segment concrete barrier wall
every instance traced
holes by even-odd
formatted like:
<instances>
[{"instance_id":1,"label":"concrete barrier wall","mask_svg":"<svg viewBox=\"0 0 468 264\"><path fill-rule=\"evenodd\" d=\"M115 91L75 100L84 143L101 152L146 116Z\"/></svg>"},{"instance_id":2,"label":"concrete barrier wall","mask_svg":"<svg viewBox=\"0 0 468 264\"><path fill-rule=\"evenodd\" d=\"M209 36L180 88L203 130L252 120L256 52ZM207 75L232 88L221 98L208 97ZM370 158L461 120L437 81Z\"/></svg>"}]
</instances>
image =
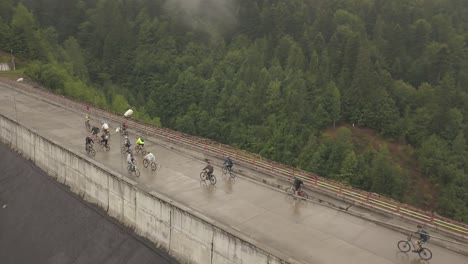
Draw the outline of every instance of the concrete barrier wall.
<instances>
[{"instance_id":1,"label":"concrete barrier wall","mask_svg":"<svg viewBox=\"0 0 468 264\"><path fill-rule=\"evenodd\" d=\"M249 264L258 264L301 263L290 258L284 253L255 241L239 232L214 221L154 191L149 192L138 187L136 182L123 177L116 172L79 153L73 153L51 140L44 138L37 133L6 117L0 115L0 139L2 143L8 145L59 182L68 186L70 190L77 194L87 201L98 205L110 215L131 228L138 234L147 238L158 246L166 249L183 263L197 263L204 264L211 263L232 264L236 263Z\"/></svg>"}]
</instances>

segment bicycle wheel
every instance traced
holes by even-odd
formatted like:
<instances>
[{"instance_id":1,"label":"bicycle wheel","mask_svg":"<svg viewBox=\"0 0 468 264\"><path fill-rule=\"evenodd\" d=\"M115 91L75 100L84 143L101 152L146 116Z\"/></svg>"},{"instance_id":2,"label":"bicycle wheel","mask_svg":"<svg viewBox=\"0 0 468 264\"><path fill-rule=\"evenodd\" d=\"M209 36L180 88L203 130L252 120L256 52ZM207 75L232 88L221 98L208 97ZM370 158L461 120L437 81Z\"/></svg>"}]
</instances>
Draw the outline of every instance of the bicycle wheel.
<instances>
[{"instance_id":1,"label":"bicycle wheel","mask_svg":"<svg viewBox=\"0 0 468 264\"><path fill-rule=\"evenodd\" d=\"M143 163L144 167L147 168L149 163L149 161L145 159L144 158Z\"/></svg>"},{"instance_id":2,"label":"bicycle wheel","mask_svg":"<svg viewBox=\"0 0 468 264\"><path fill-rule=\"evenodd\" d=\"M237 176L236 175L233 169L232 168L229 172L230 178L233 179Z\"/></svg>"},{"instance_id":3,"label":"bicycle wheel","mask_svg":"<svg viewBox=\"0 0 468 264\"><path fill-rule=\"evenodd\" d=\"M405 252L406 252L410 251L411 247L408 241L404 240L397 242L397 245L400 251Z\"/></svg>"},{"instance_id":4,"label":"bicycle wheel","mask_svg":"<svg viewBox=\"0 0 468 264\"><path fill-rule=\"evenodd\" d=\"M126 152L127 148L124 146L121 147L121 152L124 153Z\"/></svg>"},{"instance_id":5,"label":"bicycle wheel","mask_svg":"<svg viewBox=\"0 0 468 264\"><path fill-rule=\"evenodd\" d=\"M146 150L143 146L141 149L141 153L142 155L146 155Z\"/></svg>"},{"instance_id":6,"label":"bicycle wheel","mask_svg":"<svg viewBox=\"0 0 468 264\"><path fill-rule=\"evenodd\" d=\"M127 167L127 171L130 173L132 173L132 170L131 165L128 165Z\"/></svg>"},{"instance_id":7,"label":"bicycle wheel","mask_svg":"<svg viewBox=\"0 0 468 264\"><path fill-rule=\"evenodd\" d=\"M305 199L307 200L309 196L308 195L305 191L301 191L301 192L300 196Z\"/></svg>"},{"instance_id":8,"label":"bicycle wheel","mask_svg":"<svg viewBox=\"0 0 468 264\"><path fill-rule=\"evenodd\" d=\"M203 171L203 172L200 173L200 176L201 180L205 181L207 178L207 173Z\"/></svg>"},{"instance_id":9,"label":"bicycle wheel","mask_svg":"<svg viewBox=\"0 0 468 264\"><path fill-rule=\"evenodd\" d=\"M152 162L151 163L151 167L152 171L156 171L157 167L156 163Z\"/></svg>"},{"instance_id":10,"label":"bicycle wheel","mask_svg":"<svg viewBox=\"0 0 468 264\"><path fill-rule=\"evenodd\" d=\"M227 174L227 170L228 171L226 166L223 166L222 168L222 172L225 176Z\"/></svg>"},{"instance_id":11,"label":"bicycle wheel","mask_svg":"<svg viewBox=\"0 0 468 264\"><path fill-rule=\"evenodd\" d=\"M419 252L418 253L421 259L426 260L430 260L432 257L432 253L429 249L425 248L421 248Z\"/></svg>"},{"instance_id":12,"label":"bicycle wheel","mask_svg":"<svg viewBox=\"0 0 468 264\"><path fill-rule=\"evenodd\" d=\"M110 151L110 146L108 144L106 147L107 152L108 151Z\"/></svg>"},{"instance_id":13,"label":"bicycle wheel","mask_svg":"<svg viewBox=\"0 0 468 264\"><path fill-rule=\"evenodd\" d=\"M96 153L94 149L92 149L94 148L90 149L90 154L94 157Z\"/></svg>"},{"instance_id":14,"label":"bicycle wheel","mask_svg":"<svg viewBox=\"0 0 468 264\"><path fill-rule=\"evenodd\" d=\"M215 185L217 180L216 179L215 175L212 174L210 178L210 183L213 185Z\"/></svg>"},{"instance_id":15,"label":"bicycle wheel","mask_svg":"<svg viewBox=\"0 0 468 264\"><path fill-rule=\"evenodd\" d=\"M139 177L140 176L140 172L139 169L135 168L134 174L135 172L136 177Z\"/></svg>"}]
</instances>

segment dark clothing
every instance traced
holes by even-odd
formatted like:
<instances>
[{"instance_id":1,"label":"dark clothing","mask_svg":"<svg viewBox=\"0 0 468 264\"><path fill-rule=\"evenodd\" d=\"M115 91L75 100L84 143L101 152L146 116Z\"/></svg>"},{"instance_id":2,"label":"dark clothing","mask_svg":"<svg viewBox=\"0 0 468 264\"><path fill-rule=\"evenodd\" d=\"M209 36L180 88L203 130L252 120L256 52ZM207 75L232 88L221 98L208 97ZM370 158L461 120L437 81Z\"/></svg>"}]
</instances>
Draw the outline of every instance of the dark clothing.
<instances>
[{"instance_id":1,"label":"dark clothing","mask_svg":"<svg viewBox=\"0 0 468 264\"><path fill-rule=\"evenodd\" d=\"M108 137L106 135L102 135L101 138L101 144L105 146L107 146L108 142Z\"/></svg>"},{"instance_id":2,"label":"dark clothing","mask_svg":"<svg viewBox=\"0 0 468 264\"><path fill-rule=\"evenodd\" d=\"M416 232L419 234L421 242L425 242L424 243L428 241L429 239L429 233L423 229L421 229Z\"/></svg>"},{"instance_id":3,"label":"dark clothing","mask_svg":"<svg viewBox=\"0 0 468 264\"><path fill-rule=\"evenodd\" d=\"M233 163L232 159L228 158L227 158L224 163L224 164L230 171L231 167L232 169Z\"/></svg>"},{"instance_id":4,"label":"dark clothing","mask_svg":"<svg viewBox=\"0 0 468 264\"><path fill-rule=\"evenodd\" d=\"M302 184L303 186L303 181L297 178L294 180L294 186L295 190L298 190L301 186Z\"/></svg>"},{"instance_id":5,"label":"dark clothing","mask_svg":"<svg viewBox=\"0 0 468 264\"><path fill-rule=\"evenodd\" d=\"M86 145L92 144L94 142L92 138L88 136L87 138L86 136Z\"/></svg>"},{"instance_id":6,"label":"dark clothing","mask_svg":"<svg viewBox=\"0 0 468 264\"><path fill-rule=\"evenodd\" d=\"M210 175L213 173L214 169L212 165L210 164L209 164L202 170L207 170L207 173Z\"/></svg>"},{"instance_id":7,"label":"dark clothing","mask_svg":"<svg viewBox=\"0 0 468 264\"><path fill-rule=\"evenodd\" d=\"M93 135L97 135L99 132L99 128L95 127L94 126L91 130L91 132Z\"/></svg>"}]
</instances>

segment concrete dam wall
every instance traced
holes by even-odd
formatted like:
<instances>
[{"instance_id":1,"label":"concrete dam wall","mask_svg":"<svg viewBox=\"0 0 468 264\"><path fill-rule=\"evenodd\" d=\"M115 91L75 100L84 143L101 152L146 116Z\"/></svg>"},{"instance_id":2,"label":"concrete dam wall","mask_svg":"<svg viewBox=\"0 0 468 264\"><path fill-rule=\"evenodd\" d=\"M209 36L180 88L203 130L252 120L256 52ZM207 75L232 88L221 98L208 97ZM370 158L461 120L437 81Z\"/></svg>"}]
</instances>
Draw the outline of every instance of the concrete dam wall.
<instances>
[{"instance_id":1,"label":"concrete dam wall","mask_svg":"<svg viewBox=\"0 0 468 264\"><path fill-rule=\"evenodd\" d=\"M138 234L147 238L156 245L165 249L184 263L221 263L225 264L238 263L272 264L287 263L299 263L285 254L258 242L229 227L224 226L194 210L176 202L154 191L149 192L135 182L125 177L80 153L74 153L62 147L51 139L44 138L34 131L0 114L0 140L36 165L57 181L67 186L86 201L96 204L110 215L131 228Z\"/></svg>"}]
</instances>

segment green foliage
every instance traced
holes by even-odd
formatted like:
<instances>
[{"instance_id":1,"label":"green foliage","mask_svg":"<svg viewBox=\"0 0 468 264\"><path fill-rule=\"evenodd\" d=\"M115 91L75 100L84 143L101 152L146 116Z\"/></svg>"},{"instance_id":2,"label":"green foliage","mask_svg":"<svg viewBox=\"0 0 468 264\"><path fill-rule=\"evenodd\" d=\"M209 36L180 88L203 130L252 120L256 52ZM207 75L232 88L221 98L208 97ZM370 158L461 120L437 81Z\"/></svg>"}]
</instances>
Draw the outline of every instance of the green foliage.
<instances>
[{"instance_id":1,"label":"green foliage","mask_svg":"<svg viewBox=\"0 0 468 264\"><path fill-rule=\"evenodd\" d=\"M27 75L57 92L121 112L133 107L136 119L224 142L262 155L273 160L300 167L366 190L378 192L400 200L415 201L437 197L420 193L414 194L402 187L414 177L410 174L420 172L434 193L441 193L441 200L419 204L436 205L440 213L466 220L467 200L458 187L465 185L467 175L466 142L468 107L468 51L466 45L468 22L468 6L462 1L417 0L399 1L369 1L239 0L234 11L219 7L214 13L204 8L180 9L161 0L146 1L82 0L48 0L47 5L31 0L0 0L0 48L17 56L37 61L30 64L25 71ZM350 123L375 130L390 142L412 145L416 154L409 166L398 164L390 147L354 144L356 135L334 127Z\"/></svg>"}]
</instances>

